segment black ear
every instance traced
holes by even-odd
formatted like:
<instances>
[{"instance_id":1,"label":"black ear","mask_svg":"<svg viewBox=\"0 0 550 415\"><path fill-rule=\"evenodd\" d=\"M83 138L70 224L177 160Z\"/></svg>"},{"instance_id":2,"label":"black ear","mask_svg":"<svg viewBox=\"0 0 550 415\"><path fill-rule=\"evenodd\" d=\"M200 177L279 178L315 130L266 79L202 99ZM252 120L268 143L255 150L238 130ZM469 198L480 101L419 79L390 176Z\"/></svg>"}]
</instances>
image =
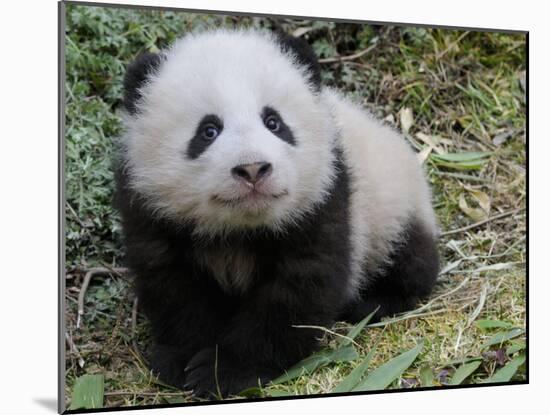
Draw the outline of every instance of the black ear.
<instances>
[{"instance_id":1,"label":"black ear","mask_svg":"<svg viewBox=\"0 0 550 415\"><path fill-rule=\"evenodd\" d=\"M320 66L317 57L309 44L303 39L294 37L281 31L275 33L283 51L289 51L297 57L299 63L307 68L309 73L311 83L318 92L321 88L321 77Z\"/></svg>"},{"instance_id":2,"label":"black ear","mask_svg":"<svg viewBox=\"0 0 550 415\"><path fill-rule=\"evenodd\" d=\"M137 57L135 61L128 66L123 82L124 92L123 105L127 112L133 115L137 113L137 103L141 97L140 89L151 74L157 70L162 60L162 55L146 52Z\"/></svg>"}]
</instances>

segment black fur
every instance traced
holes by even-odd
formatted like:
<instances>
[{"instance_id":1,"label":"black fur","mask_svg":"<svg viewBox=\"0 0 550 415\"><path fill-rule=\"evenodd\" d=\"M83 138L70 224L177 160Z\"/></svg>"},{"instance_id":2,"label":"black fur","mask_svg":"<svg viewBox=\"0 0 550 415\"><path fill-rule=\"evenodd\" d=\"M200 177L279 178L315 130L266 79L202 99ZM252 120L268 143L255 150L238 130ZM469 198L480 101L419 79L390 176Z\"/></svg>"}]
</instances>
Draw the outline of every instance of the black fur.
<instances>
[{"instance_id":1,"label":"black fur","mask_svg":"<svg viewBox=\"0 0 550 415\"><path fill-rule=\"evenodd\" d=\"M163 60L162 55L147 52L142 54L133 62L129 66L125 75L123 83L124 92L123 105L127 112L133 115L137 114L137 103L142 98L139 90L145 83L150 74L157 70Z\"/></svg>"},{"instance_id":2,"label":"black fur","mask_svg":"<svg viewBox=\"0 0 550 415\"><path fill-rule=\"evenodd\" d=\"M206 115L200 122L197 128L196 132L194 136L190 141L188 145L186 153L187 157L191 159L195 159L201 155L215 140L208 140L203 137L203 131L206 126L210 124L216 126L221 133L223 129L223 122L218 116L214 115Z\"/></svg>"},{"instance_id":3,"label":"black fur","mask_svg":"<svg viewBox=\"0 0 550 415\"><path fill-rule=\"evenodd\" d=\"M272 133L282 140L286 142L291 145L296 145L295 138L290 128L284 121L278 112L274 109L270 107L265 107L262 112L262 118L265 119L271 115L276 116L279 121L279 130Z\"/></svg>"},{"instance_id":4,"label":"black fur","mask_svg":"<svg viewBox=\"0 0 550 415\"><path fill-rule=\"evenodd\" d=\"M141 308L150 320L155 343L151 359L153 369L165 382L194 391L198 396L208 396L217 391L216 378L222 395L235 394L246 388L271 379L316 349L319 332L312 329L296 328L292 325L312 325L331 326L344 305L344 290L350 274L348 209L349 203L349 187L347 170L338 151L337 175L329 199L283 235L276 235L266 229L230 235L222 240L200 241L191 236L192 225L182 228L161 220L154 220L138 195L129 190L127 179L122 170L116 172L117 190L115 202L121 213L126 247L126 262L135 277L135 285ZM223 250L228 246L242 246L255 257L256 270L252 284L244 295L223 292L212 275L196 262L196 253L205 250Z\"/></svg>"},{"instance_id":5,"label":"black fur","mask_svg":"<svg viewBox=\"0 0 550 415\"><path fill-rule=\"evenodd\" d=\"M282 32L277 32L277 38L282 49L285 52L289 51L295 55L299 63L307 68L311 83L316 91L320 91L321 87L321 72L319 63L314 51L308 43L303 39L294 37L281 31Z\"/></svg>"},{"instance_id":6,"label":"black fur","mask_svg":"<svg viewBox=\"0 0 550 415\"><path fill-rule=\"evenodd\" d=\"M432 234L416 219L411 219L409 225L404 229L401 243L397 245L395 250L390 257L391 261L389 265L382 269L379 275L369 276L368 280L370 283L365 286L358 301L347 306L342 318L353 323L359 321L376 309L380 307L373 317L373 323L383 317L412 309L418 302L427 298L433 289L439 270L439 263L436 240Z\"/></svg>"}]
</instances>

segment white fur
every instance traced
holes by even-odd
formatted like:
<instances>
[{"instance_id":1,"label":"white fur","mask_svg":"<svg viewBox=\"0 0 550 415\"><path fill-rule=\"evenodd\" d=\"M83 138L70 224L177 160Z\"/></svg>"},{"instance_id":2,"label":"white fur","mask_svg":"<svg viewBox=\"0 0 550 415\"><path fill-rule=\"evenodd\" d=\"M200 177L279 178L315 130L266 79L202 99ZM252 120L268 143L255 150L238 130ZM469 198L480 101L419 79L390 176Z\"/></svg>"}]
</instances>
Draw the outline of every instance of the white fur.
<instances>
[{"instance_id":1,"label":"white fur","mask_svg":"<svg viewBox=\"0 0 550 415\"><path fill-rule=\"evenodd\" d=\"M197 232L205 236L222 233L232 229L262 225L283 231L285 224L295 221L323 199L334 175L332 147L335 134L328 109L308 85L303 67L295 63L293 56L282 53L271 34L252 31L220 31L194 35L187 35L165 53L166 58L159 70L142 89L143 99L139 106L141 115L127 118L127 133L123 139L131 186L145 196L158 214L179 220L192 218L198 223ZM219 204L211 199L215 196L229 199L243 195L246 190L229 172L237 164L267 161L273 165L273 172L264 185L265 192L284 195L276 199L263 200L234 207ZM195 160L186 159L185 151L201 119L208 114L215 114L223 120L224 129L212 145ZM265 105L275 108L293 132L298 145L291 146L265 129L260 114Z\"/></svg>"},{"instance_id":2,"label":"white fur","mask_svg":"<svg viewBox=\"0 0 550 415\"><path fill-rule=\"evenodd\" d=\"M373 274L385 263L411 217L420 220L427 230L435 235L437 231L436 221L431 205L431 193L421 167L412 149L401 135L388 126L384 125L361 107L343 98L335 91L325 90L323 94L325 99L329 104L340 132L340 139L351 176L352 190L351 202L352 262L352 278L354 292L361 283L365 264L369 273Z\"/></svg>"}]
</instances>

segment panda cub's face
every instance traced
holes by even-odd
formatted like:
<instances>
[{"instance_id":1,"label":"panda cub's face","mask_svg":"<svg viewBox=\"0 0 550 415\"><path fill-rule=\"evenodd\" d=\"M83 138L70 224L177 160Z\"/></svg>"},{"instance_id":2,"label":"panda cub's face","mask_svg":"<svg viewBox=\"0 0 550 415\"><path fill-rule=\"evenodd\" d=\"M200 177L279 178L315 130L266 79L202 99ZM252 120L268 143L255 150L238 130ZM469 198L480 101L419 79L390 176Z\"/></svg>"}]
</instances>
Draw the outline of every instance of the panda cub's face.
<instances>
[{"instance_id":1,"label":"panda cub's face","mask_svg":"<svg viewBox=\"0 0 550 415\"><path fill-rule=\"evenodd\" d=\"M251 31L230 32L219 31L186 36L165 53L165 58L141 89L136 113L126 118L127 133L122 140L131 187L144 197L156 213L181 222L194 221L198 233L209 234L262 226L280 230L310 210L324 198L334 175L332 148L335 132L330 112L309 82L305 68L299 65L291 54L283 52L273 36Z\"/></svg>"}]
</instances>

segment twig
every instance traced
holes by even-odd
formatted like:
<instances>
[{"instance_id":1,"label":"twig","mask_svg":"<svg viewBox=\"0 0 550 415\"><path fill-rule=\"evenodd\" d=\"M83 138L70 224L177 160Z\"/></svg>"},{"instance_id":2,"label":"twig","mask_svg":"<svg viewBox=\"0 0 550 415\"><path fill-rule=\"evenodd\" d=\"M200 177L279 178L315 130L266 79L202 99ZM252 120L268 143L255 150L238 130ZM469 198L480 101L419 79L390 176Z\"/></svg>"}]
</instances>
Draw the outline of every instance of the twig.
<instances>
[{"instance_id":1,"label":"twig","mask_svg":"<svg viewBox=\"0 0 550 415\"><path fill-rule=\"evenodd\" d=\"M481 226L492 221L504 218L518 213L526 209L525 208L522 208L511 211L502 213L481 221L464 227L444 232L441 233L440 236L447 236L453 234L459 233Z\"/></svg>"},{"instance_id":2,"label":"twig","mask_svg":"<svg viewBox=\"0 0 550 415\"><path fill-rule=\"evenodd\" d=\"M424 317L443 313L448 312L448 308L442 308L436 310L424 313L417 314L413 314L405 315L401 317L389 320L382 321L377 323L369 324L368 323L367 327L376 327L385 326L389 324L406 320L413 318Z\"/></svg>"},{"instance_id":3,"label":"twig","mask_svg":"<svg viewBox=\"0 0 550 415\"><path fill-rule=\"evenodd\" d=\"M349 341L359 347L360 345L351 338L349 337L335 332L322 326L308 325L292 325L292 327L298 328L302 328L317 329L323 331L324 331L335 336L340 337Z\"/></svg>"},{"instance_id":4,"label":"twig","mask_svg":"<svg viewBox=\"0 0 550 415\"><path fill-rule=\"evenodd\" d=\"M488 291L488 286L489 286L488 282L484 284L484 285L481 292L478 305L469 317L465 328L469 328L472 323L476 320L482 310L486 300Z\"/></svg>"},{"instance_id":5,"label":"twig","mask_svg":"<svg viewBox=\"0 0 550 415\"><path fill-rule=\"evenodd\" d=\"M79 293L78 300L78 314L76 326L77 330L79 328L84 314L84 307L85 295L91 280L94 276L99 275L111 274L114 273L120 275L128 271L126 268L116 268L96 267L88 270L85 276Z\"/></svg>"},{"instance_id":6,"label":"twig","mask_svg":"<svg viewBox=\"0 0 550 415\"><path fill-rule=\"evenodd\" d=\"M368 53L374 49L377 45L378 44L374 44L359 52L352 55L339 57L335 57L320 59L317 61L321 64L348 61L354 60Z\"/></svg>"},{"instance_id":7,"label":"twig","mask_svg":"<svg viewBox=\"0 0 550 415\"><path fill-rule=\"evenodd\" d=\"M67 344L69 345L70 351L74 353L77 357L79 366L82 368L84 366L85 362L81 355L72 338L72 336L70 336L68 332L65 332L65 336Z\"/></svg>"}]
</instances>

